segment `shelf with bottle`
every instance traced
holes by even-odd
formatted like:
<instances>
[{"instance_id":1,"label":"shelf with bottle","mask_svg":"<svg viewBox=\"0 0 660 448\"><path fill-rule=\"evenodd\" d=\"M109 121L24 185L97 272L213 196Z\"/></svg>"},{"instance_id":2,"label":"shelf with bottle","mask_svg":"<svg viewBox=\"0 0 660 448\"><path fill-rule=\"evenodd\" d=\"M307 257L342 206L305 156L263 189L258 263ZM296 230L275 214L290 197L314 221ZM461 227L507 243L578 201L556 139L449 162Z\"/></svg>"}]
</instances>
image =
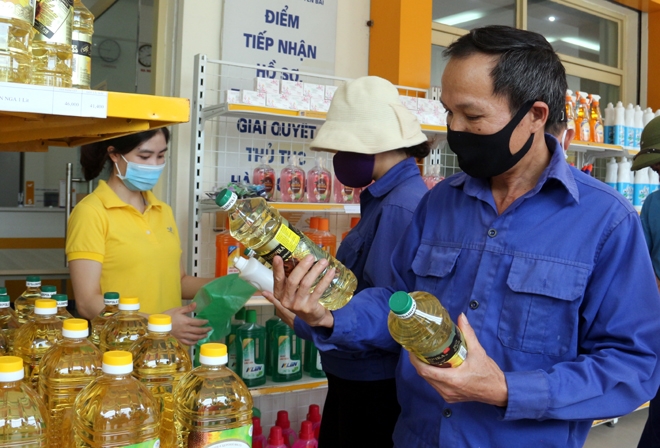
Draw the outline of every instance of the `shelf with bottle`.
<instances>
[{"instance_id":1,"label":"shelf with bottle","mask_svg":"<svg viewBox=\"0 0 660 448\"><path fill-rule=\"evenodd\" d=\"M335 213L356 214L360 214L360 204L322 203L294 202L269 202L269 205L279 211L294 212L328 212ZM214 213L220 211L220 208L218 207L213 199L204 199L200 201L200 213Z\"/></svg>"},{"instance_id":2,"label":"shelf with bottle","mask_svg":"<svg viewBox=\"0 0 660 448\"><path fill-rule=\"evenodd\" d=\"M278 394L308 390L318 389L327 387L327 379L323 378L315 378L308 375L307 373L303 373L302 379L290 382L275 382L269 379L263 385L249 388L253 397Z\"/></svg>"}]
</instances>

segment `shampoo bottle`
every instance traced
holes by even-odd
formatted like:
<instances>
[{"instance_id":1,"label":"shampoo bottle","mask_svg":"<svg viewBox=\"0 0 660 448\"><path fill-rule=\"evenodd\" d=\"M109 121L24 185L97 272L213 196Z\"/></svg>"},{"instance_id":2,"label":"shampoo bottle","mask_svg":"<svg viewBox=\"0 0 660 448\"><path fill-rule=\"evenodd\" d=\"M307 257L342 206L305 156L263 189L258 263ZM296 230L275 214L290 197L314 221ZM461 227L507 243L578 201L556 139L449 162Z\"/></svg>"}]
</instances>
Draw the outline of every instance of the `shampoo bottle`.
<instances>
[{"instance_id":1,"label":"shampoo bottle","mask_svg":"<svg viewBox=\"0 0 660 448\"><path fill-rule=\"evenodd\" d=\"M625 110L625 116L624 114L625 122L625 139L624 146L629 148L633 147L635 139L635 112L634 108L632 104L628 104Z\"/></svg>"},{"instance_id":2,"label":"shampoo bottle","mask_svg":"<svg viewBox=\"0 0 660 448\"><path fill-rule=\"evenodd\" d=\"M636 210L640 212L644 202L650 191L648 168L638 169L635 174L634 179L634 188L633 205Z\"/></svg>"},{"instance_id":3,"label":"shampoo bottle","mask_svg":"<svg viewBox=\"0 0 660 448\"><path fill-rule=\"evenodd\" d=\"M643 121L644 112L638 104L634 109L634 126L635 130L634 137L633 148L638 149L640 146L641 134L644 126Z\"/></svg>"},{"instance_id":4,"label":"shampoo bottle","mask_svg":"<svg viewBox=\"0 0 660 448\"><path fill-rule=\"evenodd\" d=\"M616 106L614 110L614 124L613 139L612 143L616 145L623 146L625 145L625 137L626 133L625 124L625 109L621 101L619 101Z\"/></svg>"},{"instance_id":5,"label":"shampoo bottle","mask_svg":"<svg viewBox=\"0 0 660 448\"><path fill-rule=\"evenodd\" d=\"M612 103L608 103L607 107L605 108L604 115L604 135L605 143L612 144L614 143L614 129L615 113L614 108Z\"/></svg>"},{"instance_id":6,"label":"shampoo bottle","mask_svg":"<svg viewBox=\"0 0 660 448\"><path fill-rule=\"evenodd\" d=\"M307 173L307 190L308 202L313 203L326 203L330 202L332 186L332 180L331 173L325 167L324 159L319 157L316 162L316 165Z\"/></svg>"},{"instance_id":7,"label":"shampoo bottle","mask_svg":"<svg viewBox=\"0 0 660 448\"><path fill-rule=\"evenodd\" d=\"M614 157L609 159L609 160L606 166L606 172L605 183L610 186L616 189L617 187L617 174L618 166Z\"/></svg>"},{"instance_id":8,"label":"shampoo bottle","mask_svg":"<svg viewBox=\"0 0 660 448\"><path fill-rule=\"evenodd\" d=\"M298 165L298 159L296 155L291 155L289 165L282 169L280 176L280 182L281 200L284 202L303 202L305 189L305 173Z\"/></svg>"},{"instance_id":9,"label":"shampoo bottle","mask_svg":"<svg viewBox=\"0 0 660 448\"><path fill-rule=\"evenodd\" d=\"M263 185L265 192L265 198L268 200L272 200L274 196L276 184L276 178L274 169L269 165L264 163L255 168L253 172L253 184L258 185Z\"/></svg>"}]
</instances>

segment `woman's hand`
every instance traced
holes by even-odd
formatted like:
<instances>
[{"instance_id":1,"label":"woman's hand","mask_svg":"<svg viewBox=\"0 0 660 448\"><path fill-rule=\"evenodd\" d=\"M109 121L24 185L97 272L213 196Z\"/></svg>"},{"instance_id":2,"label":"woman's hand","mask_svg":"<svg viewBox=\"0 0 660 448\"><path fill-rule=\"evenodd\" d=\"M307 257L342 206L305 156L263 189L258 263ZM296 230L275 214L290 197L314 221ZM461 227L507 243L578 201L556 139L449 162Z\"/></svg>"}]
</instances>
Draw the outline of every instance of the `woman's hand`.
<instances>
[{"instance_id":1,"label":"woman's hand","mask_svg":"<svg viewBox=\"0 0 660 448\"><path fill-rule=\"evenodd\" d=\"M193 312L196 307L196 302L189 305L173 308L162 313L172 317L172 329L171 334L182 343L186 345L193 345L198 341L205 338L212 329L209 327L204 327L209 321L204 319L191 318L186 314Z\"/></svg>"}]
</instances>

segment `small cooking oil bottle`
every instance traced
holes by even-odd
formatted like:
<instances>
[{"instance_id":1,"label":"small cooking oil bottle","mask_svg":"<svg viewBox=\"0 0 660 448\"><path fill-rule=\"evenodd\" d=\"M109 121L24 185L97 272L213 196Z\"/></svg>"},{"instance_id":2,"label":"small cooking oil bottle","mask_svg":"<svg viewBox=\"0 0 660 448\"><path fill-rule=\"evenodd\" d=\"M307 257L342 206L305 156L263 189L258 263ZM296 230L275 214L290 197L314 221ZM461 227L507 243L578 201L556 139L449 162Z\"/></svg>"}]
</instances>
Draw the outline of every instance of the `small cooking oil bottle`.
<instances>
[{"instance_id":1,"label":"small cooking oil bottle","mask_svg":"<svg viewBox=\"0 0 660 448\"><path fill-rule=\"evenodd\" d=\"M6 354L13 354L13 343L15 338L15 334L20 325L16 315L10 306L10 298L7 294L6 287L0 287L0 335L4 336L6 347Z\"/></svg>"},{"instance_id":2,"label":"small cooking oil bottle","mask_svg":"<svg viewBox=\"0 0 660 448\"><path fill-rule=\"evenodd\" d=\"M41 281L39 276L28 276L26 280L26 289L15 301L14 305L18 320L21 325L27 322L28 316L32 313L35 304L35 300L41 298Z\"/></svg>"},{"instance_id":3,"label":"small cooking oil bottle","mask_svg":"<svg viewBox=\"0 0 660 448\"><path fill-rule=\"evenodd\" d=\"M139 314L140 307L138 298L132 297L123 297L119 299L119 312L113 316L109 318L101 332L99 349L103 352L111 350L123 350L130 351L133 343L146 334L148 323L147 318Z\"/></svg>"},{"instance_id":4,"label":"small cooking oil bottle","mask_svg":"<svg viewBox=\"0 0 660 448\"><path fill-rule=\"evenodd\" d=\"M103 327L109 318L117 313L119 310L118 306L119 302L119 293L115 292L106 292L104 295L104 307L98 316L94 317L91 322L92 332L90 338L93 343L98 347L100 343L100 334Z\"/></svg>"}]
</instances>

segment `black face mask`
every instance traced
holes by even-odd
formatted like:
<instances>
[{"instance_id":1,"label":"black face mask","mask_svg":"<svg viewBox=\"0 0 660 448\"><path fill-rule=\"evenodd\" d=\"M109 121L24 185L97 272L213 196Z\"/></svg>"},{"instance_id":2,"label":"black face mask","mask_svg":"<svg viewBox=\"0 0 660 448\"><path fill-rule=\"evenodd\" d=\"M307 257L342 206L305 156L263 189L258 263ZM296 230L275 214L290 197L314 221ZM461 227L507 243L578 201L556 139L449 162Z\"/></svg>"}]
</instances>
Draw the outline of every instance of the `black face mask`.
<instances>
[{"instance_id":1,"label":"black face mask","mask_svg":"<svg viewBox=\"0 0 660 448\"><path fill-rule=\"evenodd\" d=\"M517 164L527 153L531 147L534 139L534 133L517 153L512 154L509 145L512 134L517 126L532 107L535 101L526 102L507 125L496 133L488 135L482 135L466 132L452 131L448 124L447 140L451 150L457 155L459 167L469 176L477 178L490 178L504 173Z\"/></svg>"}]
</instances>

